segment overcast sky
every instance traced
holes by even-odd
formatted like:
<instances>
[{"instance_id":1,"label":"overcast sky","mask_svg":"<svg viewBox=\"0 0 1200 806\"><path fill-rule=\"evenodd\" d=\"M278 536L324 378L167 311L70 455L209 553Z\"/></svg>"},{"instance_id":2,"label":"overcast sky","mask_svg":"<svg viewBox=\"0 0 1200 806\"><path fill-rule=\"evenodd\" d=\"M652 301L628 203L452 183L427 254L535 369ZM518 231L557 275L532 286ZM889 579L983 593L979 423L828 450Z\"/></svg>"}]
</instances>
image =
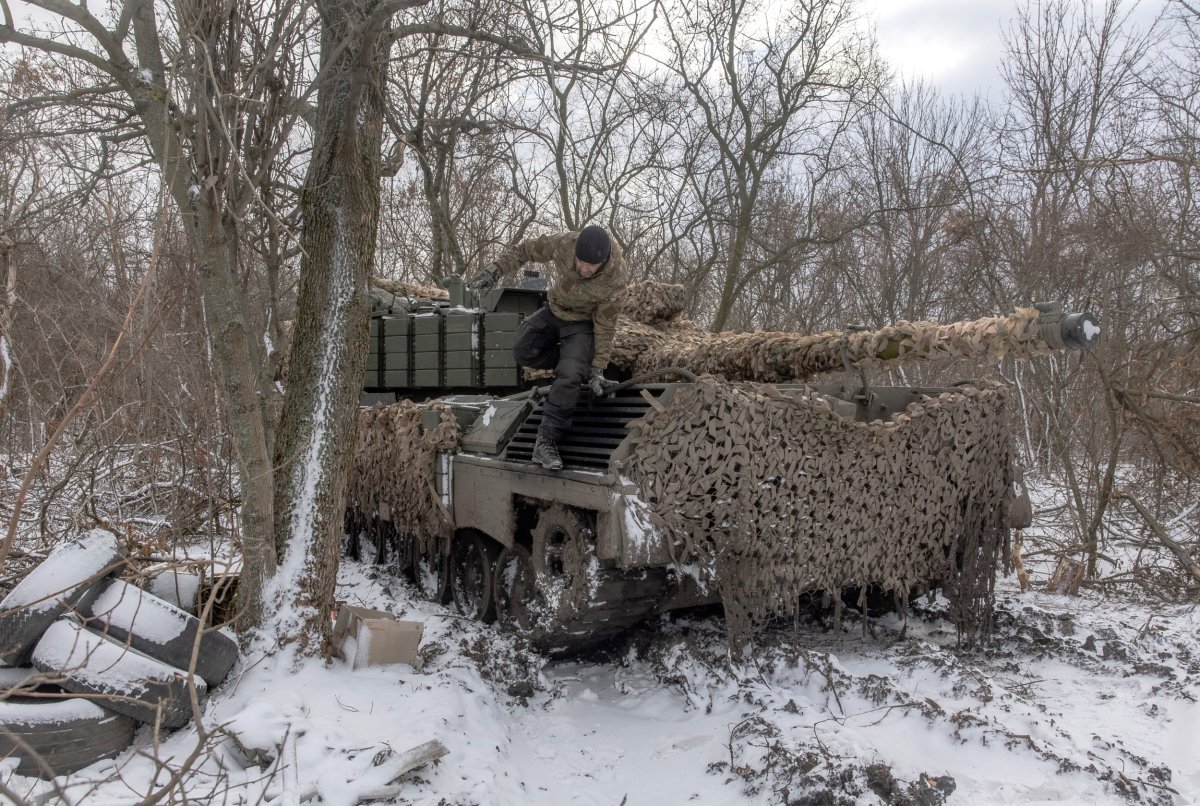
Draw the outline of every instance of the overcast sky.
<instances>
[{"instance_id":1,"label":"overcast sky","mask_svg":"<svg viewBox=\"0 0 1200 806\"><path fill-rule=\"evenodd\" d=\"M997 97L1002 88L998 67L1003 54L1002 31L1015 19L1018 6L1033 0L860 0L864 16L874 20L881 53L893 67L911 77L924 76L945 92L971 95L977 91ZM1135 8L1131 1L1125 6L1133 9L1133 19L1140 25L1147 26L1170 0L1142 0ZM1081 4L1089 3L1099 11L1103 6L1102 0L1075 0Z\"/></svg>"},{"instance_id":2,"label":"overcast sky","mask_svg":"<svg viewBox=\"0 0 1200 806\"><path fill-rule=\"evenodd\" d=\"M881 53L896 70L910 77L922 76L947 93L971 95L977 92L997 98L1003 89L998 67L1003 54L1002 32L1015 18L1019 5L1033 5L1037 0L858 0L860 9L867 22L874 22ZM1123 7L1133 10L1133 21L1146 28L1173 0L1123 0ZM36 11L20 0L15 0L12 7L20 19L32 13L44 18L46 13ZM1082 5L1089 4L1099 12L1104 6L1104 0L1071 0Z\"/></svg>"}]
</instances>

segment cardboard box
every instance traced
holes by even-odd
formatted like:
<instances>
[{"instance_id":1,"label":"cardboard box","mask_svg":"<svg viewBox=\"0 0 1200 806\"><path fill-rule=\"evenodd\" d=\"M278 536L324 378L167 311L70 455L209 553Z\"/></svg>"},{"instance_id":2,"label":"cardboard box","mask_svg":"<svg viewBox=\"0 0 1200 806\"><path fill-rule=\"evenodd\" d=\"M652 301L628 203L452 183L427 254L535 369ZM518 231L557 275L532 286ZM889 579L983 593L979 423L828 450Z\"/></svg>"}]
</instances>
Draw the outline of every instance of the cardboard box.
<instances>
[{"instance_id":1,"label":"cardboard box","mask_svg":"<svg viewBox=\"0 0 1200 806\"><path fill-rule=\"evenodd\" d=\"M423 622L401 621L388 613L344 604L339 610L334 629L334 644L354 669L370 666L398 663L413 664L417 657L417 652L423 633Z\"/></svg>"}]
</instances>

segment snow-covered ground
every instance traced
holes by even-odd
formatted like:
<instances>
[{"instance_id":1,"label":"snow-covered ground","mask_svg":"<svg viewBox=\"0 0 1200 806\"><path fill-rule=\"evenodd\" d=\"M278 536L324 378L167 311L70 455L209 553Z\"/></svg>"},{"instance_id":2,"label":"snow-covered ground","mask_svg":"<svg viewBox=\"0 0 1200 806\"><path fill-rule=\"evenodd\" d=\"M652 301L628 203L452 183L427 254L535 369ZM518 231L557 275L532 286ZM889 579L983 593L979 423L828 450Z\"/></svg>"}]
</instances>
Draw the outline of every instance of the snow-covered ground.
<instances>
[{"instance_id":1,"label":"snow-covered ground","mask_svg":"<svg viewBox=\"0 0 1200 806\"><path fill-rule=\"evenodd\" d=\"M954 629L937 615L943 602L920 603L904 625L895 615L873 621L870 635L853 618L835 635L819 617L767 633L751 664L730 663L718 616L664 619L641 630L612 657L549 664L513 639L418 598L412 587L376 566L345 562L338 597L426 623L419 670L403 665L352 670L343 662L308 662L296 671L283 656L247 660L207 701L204 739L194 727L169 735L157 751L175 767L187 766L185 790L197 803L294 803L314 793L330 804L350 804L392 782L397 754L436 738L450 751L443 759L406 775L393 802L419 804L581 804L966 803L1200 803L1200 614L1194 607L1146 605L1088 594L1075 598L1019 591L1002 583L995 641L985 649L956 650ZM60 790L10 774L5 786L20 796L89 804L138 803L167 778L150 758L152 735L143 727L132 750L57 782Z\"/></svg>"}]
</instances>

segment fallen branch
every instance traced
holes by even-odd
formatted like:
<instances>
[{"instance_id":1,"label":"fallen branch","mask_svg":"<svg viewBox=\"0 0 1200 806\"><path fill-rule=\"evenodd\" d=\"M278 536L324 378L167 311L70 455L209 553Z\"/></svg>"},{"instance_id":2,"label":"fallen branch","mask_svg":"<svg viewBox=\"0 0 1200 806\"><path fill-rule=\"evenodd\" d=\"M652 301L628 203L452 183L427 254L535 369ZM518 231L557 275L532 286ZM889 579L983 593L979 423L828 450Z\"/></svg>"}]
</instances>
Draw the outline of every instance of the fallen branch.
<instances>
[{"instance_id":1,"label":"fallen branch","mask_svg":"<svg viewBox=\"0 0 1200 806\"><path fill-rule=\"evenodd\" d=\"M393 800L402 793L403 785L398 782L405 774L448 755L448 749L438 740L434 739L412 748L398 755L390 757L384 762L388 765L388 784L358 793L358 803ZM295 757L295 740L286 737L272 765L283 771L281 789L264 795L264 803L282 806L307 802L319 796L319 789L315 781L301 788L298 779L294 777L299 765Z\"/></svg>"},{"instance_id":2,"label":"fallen branch","mask_svg":"<svg viewBox=\"0 0 1200 806\"><path fill-rule=\"evenodd\" d=\"M358 798L359 803L390 800L400 795L403 785L396 783L400 777L409 772L439 759L448 754L448 749L438 740L434 739L410 749L388 762L393 767L394 776L391 783L385 786L359 793Z\"/></svg>"}]
</instances>

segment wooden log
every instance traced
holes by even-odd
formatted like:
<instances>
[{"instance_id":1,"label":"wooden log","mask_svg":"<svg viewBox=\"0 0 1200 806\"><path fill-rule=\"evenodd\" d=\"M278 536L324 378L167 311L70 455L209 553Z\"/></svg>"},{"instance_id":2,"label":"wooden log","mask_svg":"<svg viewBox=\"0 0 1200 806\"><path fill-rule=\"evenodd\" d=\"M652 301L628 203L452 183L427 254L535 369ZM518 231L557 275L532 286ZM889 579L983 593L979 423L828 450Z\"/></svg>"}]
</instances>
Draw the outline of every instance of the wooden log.
<instances>
[{"instance_id":1,"label":"wooden log","mask_svg":"<svg viewBox=\"0 0 1200 806\"><path fill-rule=\"evenodd\" d=\"M1085 574L1085 567L1083 563L1063 556L1057 566L1046 586L1045 591L1049 593L1053 593L1062 595L1077 596Z\"/></svg>"}]
</instances>

